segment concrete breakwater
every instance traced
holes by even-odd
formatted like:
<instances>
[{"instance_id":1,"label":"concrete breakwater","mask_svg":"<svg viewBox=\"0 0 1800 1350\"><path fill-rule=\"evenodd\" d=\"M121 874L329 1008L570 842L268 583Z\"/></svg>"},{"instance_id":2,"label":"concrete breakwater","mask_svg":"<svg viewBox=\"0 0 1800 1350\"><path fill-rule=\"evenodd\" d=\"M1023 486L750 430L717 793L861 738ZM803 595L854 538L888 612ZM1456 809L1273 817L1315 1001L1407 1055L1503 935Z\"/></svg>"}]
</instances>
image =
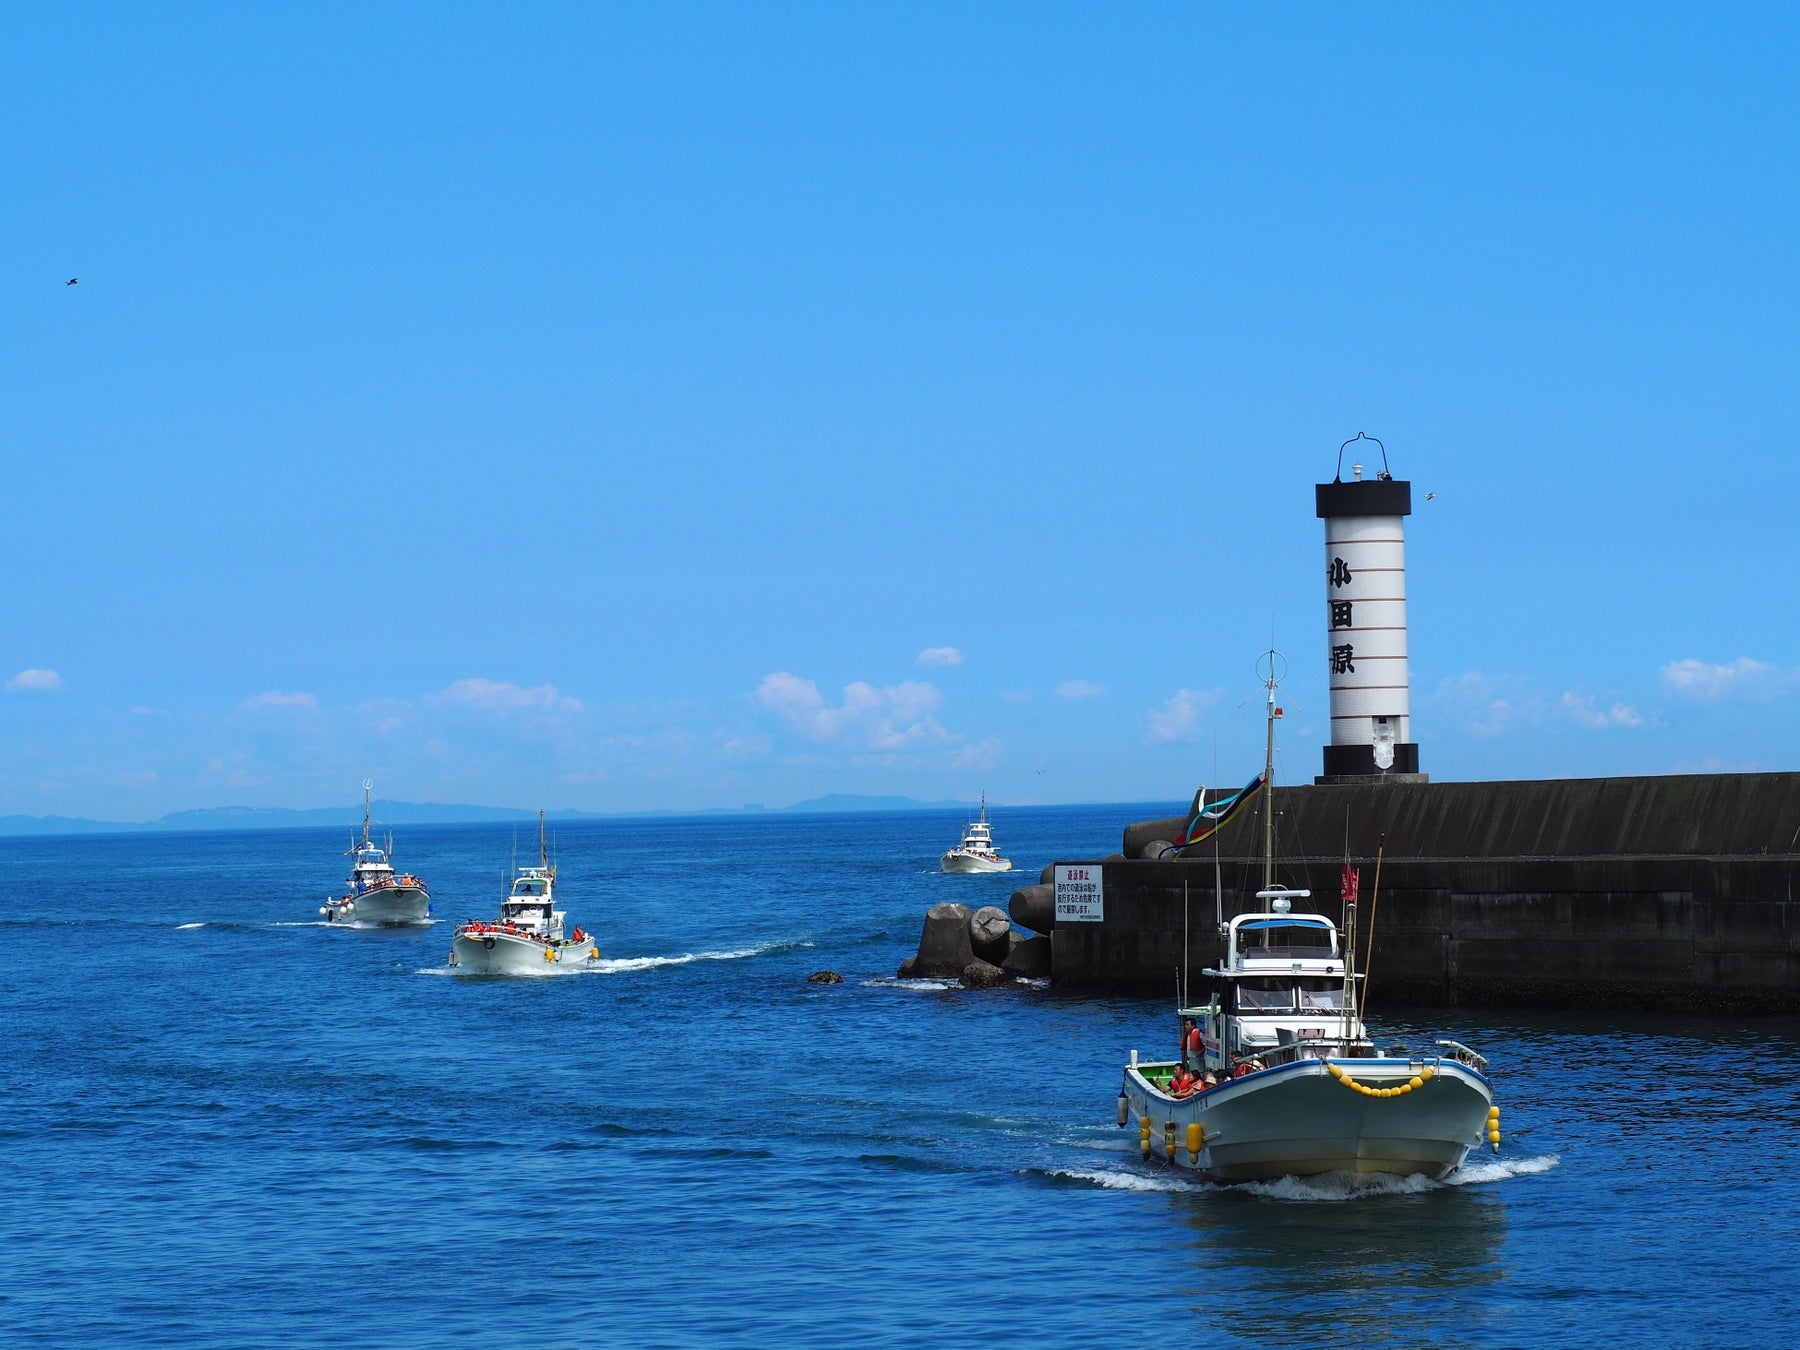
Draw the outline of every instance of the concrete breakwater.
<instances>
[{"instance_id":1,"label":"concrete breakwater","mask_svg":"<svg viewBox=\"0 0 1800 1350\"><path fill-rule=\"evenodd\" d=\"M1049 975L1051 962L1050 937L1022 934L1013 928L1006 911L988 905L975 910L958 903L939 903L927 912L917 954L903 961L896 974L900 978L956 979L967 988L991 988Z\"/></svg>"},{"instance_id":2,"label":"concrete breakwater","mask_svg":"<svg viewBox=\"0 0 1800 1350\"><path fill-rule=\"evenodd\" d=\"M1011 912L1023 926L1051 934L1051 978L1056 987L1173 996L1177 970L1197 972L1218 956L1215 917L1253 909L1261 878L1262 808L1275 811L1279 884L1311 889L1315 910L1340 919L1339 883L1346 849L1361 872L1361 922L1375 909L1370 971L1372 1005L1467 1005L1687 1010L1712 1013L1800 1011L1800 773L1765 773L1481 783L1368 782L1281 788L1221 831L1219 859L1146 856L1183 829L1182 817L1128 825L1120 854L1094 861L1102 875L1099 917L1057 918L1053 885L1041 884L1015 892ZM1374 894L1376 841L1386 836L1378 902Z\"/></svg>"}]
</instances>

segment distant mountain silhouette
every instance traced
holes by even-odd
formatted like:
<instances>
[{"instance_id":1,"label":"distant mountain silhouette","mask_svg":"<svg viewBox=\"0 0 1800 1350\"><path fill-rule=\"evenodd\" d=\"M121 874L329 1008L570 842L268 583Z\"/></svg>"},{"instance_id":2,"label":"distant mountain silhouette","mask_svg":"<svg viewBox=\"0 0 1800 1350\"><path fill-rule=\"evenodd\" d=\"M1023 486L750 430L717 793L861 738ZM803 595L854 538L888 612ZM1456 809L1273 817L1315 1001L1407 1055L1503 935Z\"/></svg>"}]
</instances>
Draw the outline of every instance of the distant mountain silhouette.
<instances>
[{"instance_id":1,"label":"distant mountain silhouette","mask_svg":"<svg viewBox=\"0 0 1800 1350\"><path fill-rule=\"evenodd\" d=\"M12 815L0 817L0 836L27 836L114 833L181 832L332 827L355 829L361 825L362 805L354 802L343 806L306 809L230 806L181 810L148 822L112 822L70 817ZM371 806L376 827L436 824L535 822L538 811L528 808L499 808L464 804L416 803L377 799ZM974 810L976 803L952 800L922 801L908 797L846 794L838 793L798 802L778 810L783 813L833 813L932 810ZM597 813L574 810L546 811L549 822L627 818L637 816L761 814L765 809L754 805L739 809L730 808L686 812L660 811Z\"/></svg>"}]
</instances>

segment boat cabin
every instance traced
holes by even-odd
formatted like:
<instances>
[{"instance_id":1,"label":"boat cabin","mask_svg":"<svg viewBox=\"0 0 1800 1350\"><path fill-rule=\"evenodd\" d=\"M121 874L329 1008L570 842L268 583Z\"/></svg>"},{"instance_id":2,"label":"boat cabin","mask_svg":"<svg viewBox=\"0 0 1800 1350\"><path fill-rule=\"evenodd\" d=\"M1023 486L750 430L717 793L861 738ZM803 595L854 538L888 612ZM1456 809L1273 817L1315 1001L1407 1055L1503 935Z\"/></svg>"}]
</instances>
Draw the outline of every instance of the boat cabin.
<instances>
[{"instance_id":1,"label":"boat cabin","mask_svg":"<svg viewBox=\"0 0 1800 1350\"><path fill-rule=\"evenodd\" d=\"M394 870L388 860L386 852L378 846L366 843L354 850L352 880L358 890L367 890L392 881Z\"/></svg>"},{"instance_id":2,"label":"boat cabin","mask_svg":"<svg viewBox=\"0 0 1800 1350\"><path fill-rule=\"evenodd\" d=\"M553 876L547 869L527 868L514 881L508 895L501 904L499 920L502 925L511 924L543 935L552 931L557 916L553 912L552 886Z\"/></svg>"},{"instance_id":3,"label":"boat cabin","mask_svg":"<svg viewBox=\"0 0 1800 1350\"><path fill-rule=\"evenodd\" d=\"M1191 1018L1197 1035L1184 1035L1184 1056L1192 1067L1229 1073L1246 1064L1261 1068L1315 1051L1337 1053L1362 1041L1362 1032L1336 924L1323 915L1290 912L1292 898L1311 898L1305 891L1272 891L1258 894L1271 908L1233 917L1225 927L1225 958L1220 968L1203 971L1216 982L1210 1004L1181 1010L1184 1029Z\"/></svg>"}]
</instances>

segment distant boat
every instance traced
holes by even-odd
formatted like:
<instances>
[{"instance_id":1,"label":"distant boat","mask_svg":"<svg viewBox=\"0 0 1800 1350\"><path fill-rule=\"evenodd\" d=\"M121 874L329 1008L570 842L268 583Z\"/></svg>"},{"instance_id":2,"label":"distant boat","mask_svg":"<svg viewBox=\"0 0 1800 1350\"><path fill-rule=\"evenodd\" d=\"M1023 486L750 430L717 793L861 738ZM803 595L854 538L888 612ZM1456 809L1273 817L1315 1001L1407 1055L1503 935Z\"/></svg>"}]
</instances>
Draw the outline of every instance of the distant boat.
<instances>
[{"instance_id":1,"label":"distant boat","mask_svg":"<svg viewBox=\"0 0 1800 1350\"><path fill-rule=\"evenodd\" d=\"M1293 911L1293 901L1310 899L1310 891L1279 888L1274 883L1272 797L1264 797L1264 882L1257 911L1237 915L1221 928L1225 949L1207 1005L1179 1009L1182 1051L1179 1060L1146 1063L1132 1051L1118 1098L1119 1125L1137 1127L1140 1149L1219 1181L1246 1181L1332 1172L1446 1176L1485 1140L1499 1151L1499 1114L1481 1055L1453 1040L1436 1040L1428 1051L1377 1050L1361 1019L1353 948L1328 916ZM1268 776L1273 769L1275 662L1268 672ZM1355 877L1345 862L1345 909L1354 915Z\"/></svg>"},{"instance_id":2,"label":"distant boat","mask_svg":"<svg viewBox=\"0 0 1800 1350\"><path fill-rule=\"evenodd\" d=\"M544 829L544 813L540 810L540 865L517 870L494 923L470 920L457 927L448 964L471 974L510 974L541 973L559 965L590 964L600 958L596 941L578 926L565 938L565 913L555 907L554 888L557 868L549 861Z\"/></svg>"},{"instance_id":3,"label":"distant boat","mask_svg":"<svg viewBox=\"0 0 1800 1350\"><path fill-rule=\"evenodd\" d=\"M360 842L354 839L347 855L354 860L344 896L330 898L318 912L330 922L352 922L365 925L389 926L421 924L430 919L430 896L423 880L411 874L397 874L391 863L391 835L386 848L371 842L370 827L372 780L364 780L365 814Z\"/></svg>"},{"instance_id":4,"label":"distant boat","mask_svg":"<svg viewBox=\"0 0 1800 1350\"><path fill-rule=\"evenodd\" d=\"M959 845L945 852L941 858L941 870L946 873L989 873L1010 871L1012 866L1010 859L1000 856L992 839L985 808L985 792L982 793L979 820L969 823Z\"/></svg>"}]
</instances>

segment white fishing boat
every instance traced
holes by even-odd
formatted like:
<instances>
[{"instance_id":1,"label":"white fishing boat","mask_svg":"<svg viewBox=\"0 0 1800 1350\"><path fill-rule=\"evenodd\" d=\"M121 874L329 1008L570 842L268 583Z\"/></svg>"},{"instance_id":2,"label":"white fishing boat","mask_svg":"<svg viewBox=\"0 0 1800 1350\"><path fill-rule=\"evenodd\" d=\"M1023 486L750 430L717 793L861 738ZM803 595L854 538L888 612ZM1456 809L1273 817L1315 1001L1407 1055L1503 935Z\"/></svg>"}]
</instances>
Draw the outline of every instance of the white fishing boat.
<instances>
[{"instance_id":1,"label":"white fishing boat","mask_svg":"<svg viewBox=\"0 0 1800 1350\"><path fill-rule=\"evenodd\" d=\"M415 875L397 873L391 863L392 841L390 835L386 847L373 843L370 836L372 780L364 780L365 812L360 843L354 839L346 855L352 859L351 874L347 880L345 894L328 898L318 912L330 922L352 922L363 925L384 926L423 924L430 919L430 897L425 882Z\"/></svg>"},{"instance_id":2,"label":"white fishing boat","mask_svg":"<svg viewBox=\"0 0 1800 1350\"><path fill-rule=\"evenodd\" d=\"M991 873L1010 871L1012 866L1010 859L1000 856L991 836L991 828L986 815L984 791L978 820L968 824L959 845L945 852L941 857L941 870L946 873Z\"/></svg>"},{"instance_id":3,"label":"white fishing boat","mask_svg":"<svg viewBox=\"0 0 1800 1350\"><path fill-rule=\"evenodd\" d=\"M597 941L578 926L565 937L566 913L556 907L554 892L557 867L550 862L544 830L544 817L540 811L540 865L516 870L494 923L470 920L457 927L448 964L471 974L539 974L599 960Z\"/></svg>"},{"instance_id":4,"label":"white fishing boat","mask_svg":"<svg viewBox=\"0 0 1800 1350\"><path fill-rule=\"evenodd\" d=\"M1272 800L1264 798L1264 886L1257 893L1259 910L1235 916L1221 926L1224 954L1219 967L1204 971L1213 988L1207 1004L1180 1008L1182 1054L1175 1060L1149 1062L1132 1052L1117 1101L1119 1125L1137 1127L1140 1150L1218 1181L1262 1180L1333 1172L1415 1174L1441 1180L1485 1141L1499 1151L1499 1115L1483 1056L1456 1041L1439 1038L1423 1049L1378 1049L1360 1018L1354 939L1355 875L1346 862L1344 895L1348 937L1323 913L1295 911L1312 893L1275 886ZM1268 773L1272 776L1276 678L1273 660L1268 673Z\"/></svg>"}]
</instances>

